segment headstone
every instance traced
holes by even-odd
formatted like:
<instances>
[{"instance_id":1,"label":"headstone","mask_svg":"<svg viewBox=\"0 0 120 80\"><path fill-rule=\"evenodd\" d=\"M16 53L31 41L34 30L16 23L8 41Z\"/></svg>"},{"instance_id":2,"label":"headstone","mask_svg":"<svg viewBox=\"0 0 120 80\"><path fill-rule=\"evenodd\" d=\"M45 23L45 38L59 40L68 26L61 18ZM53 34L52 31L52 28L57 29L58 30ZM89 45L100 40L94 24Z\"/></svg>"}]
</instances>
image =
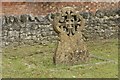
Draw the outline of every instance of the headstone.
<instances>
[{"instance_id":1,"label":"headstone","mask_svg":"<svg viewBox=\"0 0 120 80\"><path fill-rule=\"evenodd\" d=\"M60 64L71 65L83 63L88 61L89 59L89 54L87 48L86 50L86 46L83 40L82 34L81 30L85 27L84 24L85 22L82 16L80 16L79 12L76 11L75 8L71 7L65 7L63 8L59 11L59 12L55 14L55 16L53 20L53 27L55 31L58 35L59 39L58 41L58 45L56 49L56 53L55 51L53 58L53 62L56 64Z\"/></svg>"}]
</instances>

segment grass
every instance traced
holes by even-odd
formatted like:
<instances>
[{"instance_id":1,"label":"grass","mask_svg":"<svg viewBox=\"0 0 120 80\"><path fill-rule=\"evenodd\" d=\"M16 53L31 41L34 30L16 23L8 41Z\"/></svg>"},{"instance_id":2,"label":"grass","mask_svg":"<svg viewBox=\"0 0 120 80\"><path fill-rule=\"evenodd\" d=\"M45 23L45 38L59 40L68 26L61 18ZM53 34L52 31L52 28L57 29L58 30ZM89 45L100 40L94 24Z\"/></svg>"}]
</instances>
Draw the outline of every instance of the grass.
<instances>
[{"instance_id":1,"label":"grass","mask_svg":"<svg viewBox=\"0 0 120 80\"><path fill-rule=\"evenodd\" d=\"M102 64L98 65L80 66L76 67L72 66L58 65L53 65L52 61L52 57L56 47L56 44L54 43L50 43L46 45L36 45L32 46L26 45L21 45L17 47L15 47L9 46L3 49L3 60L2 62L3 68L2 74L3 78L117 78L118 76L118 64L110 63ZM110 39L112 40L90 41L86 42L88 47L89 52L92 54L102 57L106 59L110 59L115 61L118 62L118 40L116 39ZM101 62L101 60L93 59L92 58L88 64L92 63Z\"/></svg>"}]
</instances>

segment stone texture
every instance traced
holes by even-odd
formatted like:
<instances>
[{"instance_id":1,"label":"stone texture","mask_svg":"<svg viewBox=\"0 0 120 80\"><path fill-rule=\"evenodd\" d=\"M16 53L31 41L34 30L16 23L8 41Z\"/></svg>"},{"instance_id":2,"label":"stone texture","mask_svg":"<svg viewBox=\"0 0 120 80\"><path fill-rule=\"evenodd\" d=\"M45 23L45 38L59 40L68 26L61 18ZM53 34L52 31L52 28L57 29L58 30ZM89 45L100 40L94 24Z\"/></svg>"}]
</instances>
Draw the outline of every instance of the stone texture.
<instances>
[{"instance_id":1,"label":"stone texture","mask_svg":"<svg viewBox=\"0 0 120 80\"><path fill-rule=\"evenodd\" d=\"M73 7L65 7L63 8L62 8L61 12L55 14L55 16L53 22L53 27L54 29L57 33L59 37L58 41L58 45L53 57L53 61L55 64L59 64L70 65L79 64L83 62L87 62L88 60L89 55L82 37L83 37L82 34L81 30L84 28L84 21L83 17L79 15Z\"/></svg>"},{"instance_id":2,"label":"stone texture","mask_svg":"<svg viewBox=\"0 0 120 80\"><path fill-rule=\"evenodd\" d=\"M46 42L46 40L52 42L56 42L56 40L58 36L54 30L53 29L51 25L50 21L47 16L49 15L44 16L34 16L26 14L24 15L17 15L19 16L14 15L10 15L2 16L2 36L3 46L12 44L13 43L19 41L18 43L23 42L24 42L25 45L27 41L24 40L29 40L33 39L35 43L35 41L39 43ZM82 30L84 36L84 40L101 39L117 38L118 32L118 28L120 20L120 16L119 14L120 10L119 9L117 10L112 10L111 14L114 13L115 15L109 15L104 13L109 13L110 10L103 11L99 11L103 13L101 14L104 14L104 17L97 17L95 14L91 13L87 13L88 16L90 14L89 18L85 13L84 15L83 13L85 12L80 13L85 19L85 29ZM28 17L32 17L32 21L28 19ZM35 21L35 17L37 17L39 20L40 21L36 20ZM21 16L23 16L22 20L21 17ZM34 37L34 38L32 37L33 35ZM12 37L13 37L15 38L11 38ZM98 14L97 12L96 14ZM27 16L27 20L26 18ZM14 39L14 41L12 40ZM51 39L48 39L49 38ZM39 40L41 41L38 41Z\"/></svg>"}]
</instances>

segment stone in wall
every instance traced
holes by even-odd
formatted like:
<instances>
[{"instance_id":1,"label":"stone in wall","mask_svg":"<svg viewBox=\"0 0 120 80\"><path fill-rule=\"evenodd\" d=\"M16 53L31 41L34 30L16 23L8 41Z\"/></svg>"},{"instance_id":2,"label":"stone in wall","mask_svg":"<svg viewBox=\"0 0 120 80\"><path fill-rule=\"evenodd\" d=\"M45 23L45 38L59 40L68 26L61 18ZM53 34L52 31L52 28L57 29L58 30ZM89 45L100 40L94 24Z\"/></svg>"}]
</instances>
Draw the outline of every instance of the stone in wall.
<instances>
[{"instance_id":1,"label":"stone in wall","mask_svg":"<svg viewBox=\"0 0 120 80\"><path fill-rule=\"evenodd\" d=\"M51 18L51 15L41 16L43 15L35 16L24 14L25 15L20 15L16 16L12 15L8 15L2 16L2 32L3 46L10 45L14 43L23 44L35 44L33 43L42 44L47 44L49 42L54 42L58 41L56 39L58 38L57 35L53 29L51 23L52 17L54 17L54 15L53 14ZM84 18L86 22L85 23L85 29L83 31L84 40L102 39L117 38L118 30L119 21L120 17L119 12L120 10L116 10L118 9L114 10L98 11L94 14L89 12L84 12L80 13Z\"/></svg>"}]
</instances>

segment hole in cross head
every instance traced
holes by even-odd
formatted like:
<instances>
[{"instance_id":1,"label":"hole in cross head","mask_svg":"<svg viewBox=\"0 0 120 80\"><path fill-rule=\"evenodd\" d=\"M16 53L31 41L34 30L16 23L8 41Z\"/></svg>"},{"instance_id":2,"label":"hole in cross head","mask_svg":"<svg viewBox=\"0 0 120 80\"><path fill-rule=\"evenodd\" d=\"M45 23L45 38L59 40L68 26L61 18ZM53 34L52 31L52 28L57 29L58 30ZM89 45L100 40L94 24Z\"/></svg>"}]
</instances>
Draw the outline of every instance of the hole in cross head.
<instances>
[{"instance_id":1,"label":"hole in cross head","mask_svg":"<svg viewBox=\"0 0 120 80\"><path fill-rule=\"evenodd\" d=\"M75 26L72 24L72 27L71 32L73 36L75 34L74 30L73 30Z\"/></svg>"},{"instance_id":2,"label":"hole in cross head","mask_svg":"<svg viewBox=\"0 0 120 80\"><path fill-rule=\"evenodd\" d=\"M66 18L66 22L69 22L68 18L67 20Z\"/></svg>"},{"instance_id":3,"label":"hole in cross head","mask_svg":"<svg viewBox=\"0 0 120 80\"><path fill-rule=\"evenodd\" d=\"M63 28L66 28L64 25Z\"/></svg>"},{"instance_id":4,"label":"hole in cross head","mask_svg":"<svg viewBox=\"0 0 120 80\"><path fill-rule=\"evenodd\" d=\"M75 20L71 19L71 23L72 22Z\"/></svg>"},{"instance_id":5,"label":"hole in cross head","mask_svg":"<svg viewBox=\"0 0 120 80\"><path fill-rule=\"evenodd\" d=\"M64 19L67 19L67 16L64 16Z\"/></svg>"},{"instance_id":6,"label":"hole in cross head","mask_svg":"<svg viewBox=\"0 0 120 80\"><path fill-rule=\"evenodd\" d=\"M67 10L65 13L68 14Z\"/></svg>"},{"instance_id":7,"label":"hole in cross head","mask_svg":"<svg viewBox=\"0 0 120 80\"><path fill-rule=\"evenodd\" d=\"M74 12L70 11L70 14Z\"/></svg>"},{"instance_id":8,"label":"hole in cross head","mask_svg":"<svg viewBox=\"0 0 120 80\"><path fill-rule=\"evenodd\" d=\"M66 31L66 29L67 29L64 25L63 27L63 31L67 32Z\"/></svg>"},{"instance_id":9,"label":"hole in cross head","mask_svg":"<svg viewBox=\"0 0 120 80\"><path fill-rule=\"evenodd\" d=\"M75 31L77 31L77 26L75 26Z\"/></svg>"},{"instance_id":10,"label":"hole in cross head","mask_svg":"<svg viewBox=\"0 0 120 80\"><path fill-rule=\"evenodd\" d=\"M77 24L77 26L81 26L81 24Z\"/></svg>"},{"instance_id":11,"label":"hole in cross head","mask_svg":"<svg viewBox=\"0 0 120 80\"><path fill-rule=\"evenodd\" d=\"M67 35L69 36L70 34L68 31Z\"/></svg>"},{"instance_id":12,"label":"hole in cross head","mask_svg":"<svg viewBox=\"0 0 120 80\"><path fill-rule=\"evenodd\" d=\"M61 26L58 27L61 29Z\"/></svg>"},{"instance_id":13,"label":"hole in cross head","mask_svg":"<svg viewBox=\"0 0 120 80\"><path fill-rule=\"evenodd\" d=\"M68 28L66 28L66 32L68 32Z\"/></svg>"},{"instance_id":14,"label":"hole in cross head","mask_svg":"<svg viewBox=\"0 0 120 80\"><path fill-rule=\"evenodd\" d=\"M80 22L82 20L79 18L78 17L77 22Z\"/></svg>"},{"instance_id":15,"label":"hole in cross head","mask_svg":"<svg viewBox=\"0 0 120 80\"><path fill-rule=\"evenodd\" d=\"M72 30L72 35L74 35L75 34Z\"/></svg>"},{"instance_id":16,"label":"hole in cross head","mask_svg":"<svg viewBox=\"0 0 120 80\"><path fill-rule=\"evenodd\" d=\"M75 21L77 21L77 16L75 15L73 15Z\"/></svg>"}]
</instances>

